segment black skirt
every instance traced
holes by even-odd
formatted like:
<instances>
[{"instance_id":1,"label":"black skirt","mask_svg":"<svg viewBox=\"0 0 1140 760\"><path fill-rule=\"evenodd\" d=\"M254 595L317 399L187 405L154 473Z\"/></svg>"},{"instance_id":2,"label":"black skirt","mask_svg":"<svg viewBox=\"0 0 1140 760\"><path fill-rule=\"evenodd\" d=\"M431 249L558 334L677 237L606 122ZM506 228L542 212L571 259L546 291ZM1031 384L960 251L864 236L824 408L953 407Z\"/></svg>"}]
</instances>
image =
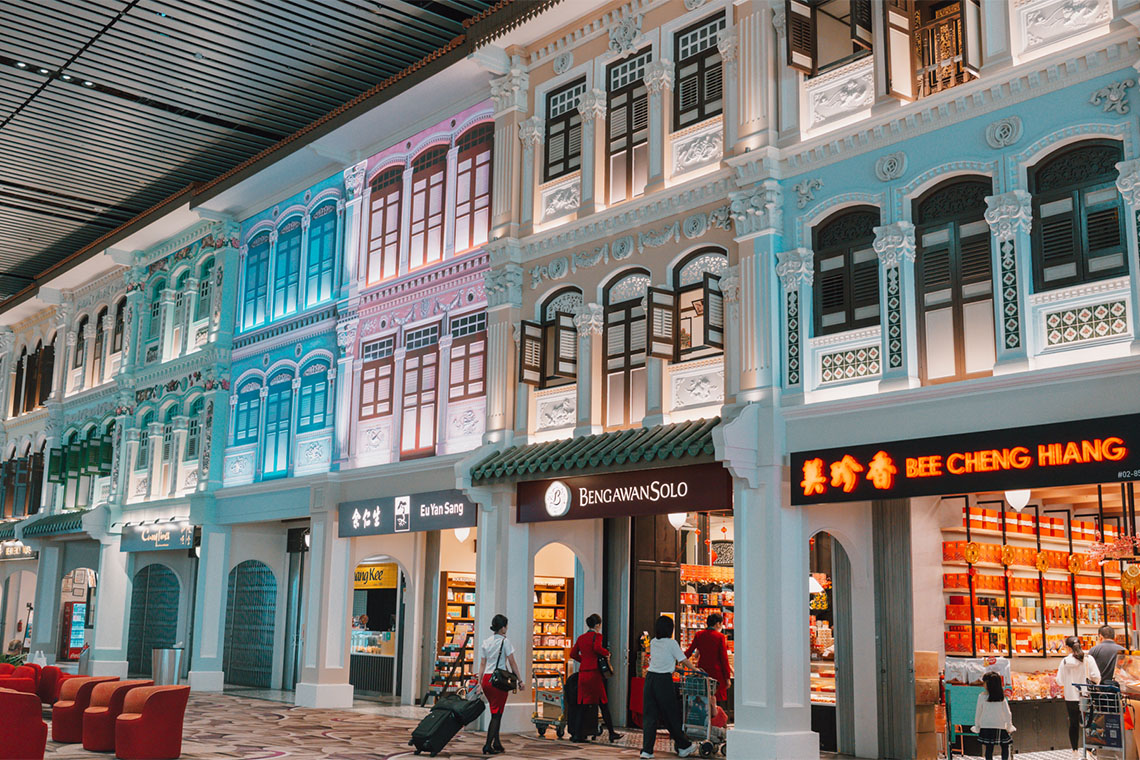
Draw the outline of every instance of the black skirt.
<instances>
[{"instance_id":1,"label":"black skirt","mask_svg":"<svg viewBox=\"0 0 1140 760\"><path fill-rule=\"evenodd\" d=\"M992 745L1007 745L1012 743L1012 739L1008 732L1004 729L992 728L980 728L978 739L980 743Z\"/></svg>"}]
</instances>

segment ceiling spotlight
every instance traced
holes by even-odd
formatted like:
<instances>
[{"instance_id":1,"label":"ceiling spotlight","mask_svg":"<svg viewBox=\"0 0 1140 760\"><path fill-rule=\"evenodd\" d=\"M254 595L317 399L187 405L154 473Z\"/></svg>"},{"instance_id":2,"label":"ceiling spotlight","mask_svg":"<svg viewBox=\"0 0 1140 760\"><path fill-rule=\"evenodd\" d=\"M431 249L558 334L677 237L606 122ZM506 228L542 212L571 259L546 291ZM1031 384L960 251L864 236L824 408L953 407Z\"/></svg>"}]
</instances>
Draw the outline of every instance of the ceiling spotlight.
<instances>
[{"instance_id":1,"label":"ceiling spotlight","mask_svg":"<svg viewBox=\"0 0 1140 760\"><path fill-rule=\"evenodd\" d=\"M84 82L83 80L83 85L88 87L92 87L94 86L93 82L86 80Z\"/></svg>"},{"instance_id":2,"label":"ceiling spotlight","mask_svg":"<svg viewBox=\"0 0 1140 760\"><path fill-rule=\"evenodd\" d=\"M22 62L18 62L17 61L16 66L20 68L27 68L27 64Z\"/></svg>"},{"instance_id":3,"label":"ceiling spotlight","mask_svg":"<svg viewBox=\"0 0 1140 760\"><path fill-rule=\"evenodd\" d=\"M62 79L66 81L69 81L73 78L69 75L63 73L62 78Z\"/></svg>"},{"instance_id":4,"label":"ceiling spotlight","mask_svg":"<svg viewBox=\"0 0 1140 760\"><path fill-rule=\"evenodd\" d=\"M45 75L49 73L49 72L50 71L45 68L42 68L38 69L38 72Z\"/></svg>"}]
</instances>

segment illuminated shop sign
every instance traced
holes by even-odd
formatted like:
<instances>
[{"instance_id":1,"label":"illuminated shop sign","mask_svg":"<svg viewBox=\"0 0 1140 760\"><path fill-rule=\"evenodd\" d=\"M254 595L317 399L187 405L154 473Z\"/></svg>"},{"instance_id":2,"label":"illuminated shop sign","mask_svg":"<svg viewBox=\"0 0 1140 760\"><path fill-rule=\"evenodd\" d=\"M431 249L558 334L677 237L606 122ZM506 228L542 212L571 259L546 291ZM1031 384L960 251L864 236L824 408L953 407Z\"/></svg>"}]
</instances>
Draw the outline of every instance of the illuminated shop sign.
<instances>
[{"instance_id":1,"label":"illuminated shop sign","mask_svg":"<svg viewBox=\"0 0 1140 760\"><path fill-rule=\"evenodd\" d=\"M720 463L714 463L668 468L598 474L518 483L517 490L519 522L536 522L556 520L663 514L698 510L702 511L731 509L732 499L731 476Z\"/></svg>"},{"instance_id":2,"label":"illuminated shop sign","mask_svg":"<svg viewBox=\"0 0 1140 760\"><path fill-rule=\"evenodd\" d=\"M120 551L125 552L154 551L184 549L193 549L194 535L194 525L187 521L176 520L138 525L124 524L120 541Z\"/></svg>"},{"instance_id":3,"label":"illuminated shop sign","mask_svg":"<svg viewBox=\"0 0 1140 760\"><path fill-rule=\"evenodd\" d=\"M38 559L38 552L33 551L30 547L18 541L6 541L0 544L0 560L13 560Z\"/></svg>"},{"instance_id":4,"label":"illuminated shop sign","mask_svg":"<svg viewBox=\"0 0 1140 760\"><path fill-rule=\"evenodd\" d=\"M358 590L381 589L396 589L399 571L396 563L385 563L381 564L361 565L356 568L354 575L354 589Z\"/></svg>"},{"instance_id":5,"label":"illuminated shop sign","mask_svg":"<svg viewBox=\"0 0 1140 760\"><path fill-rule=\"evenodd\" d=\"M462 492L452 489L402 496L388 497L341 503L338 509L339 537L388 534L475 527L477 520L477 506L466 499Z\"/></svg>"},{"instance_id":6,"label":"illuminated shop sign","mask_svg":"<svg viewBox=\"0 0 1140 760\"><path fill-rule=\"evenodd\" d=\"M791 454L792 504L797 505L985 491L1140 480L1140 415L1124 416L939 437L795 453Z\"/></svg>"}]
</instances>

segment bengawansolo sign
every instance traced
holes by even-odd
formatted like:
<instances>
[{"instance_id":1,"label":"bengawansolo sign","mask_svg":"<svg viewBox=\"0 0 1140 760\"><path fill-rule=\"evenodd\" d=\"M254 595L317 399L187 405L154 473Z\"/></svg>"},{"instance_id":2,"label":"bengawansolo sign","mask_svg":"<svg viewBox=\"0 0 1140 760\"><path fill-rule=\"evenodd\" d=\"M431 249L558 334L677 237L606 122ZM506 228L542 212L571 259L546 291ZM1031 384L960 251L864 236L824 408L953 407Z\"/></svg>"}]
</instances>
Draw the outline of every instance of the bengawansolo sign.
<instances>
[{"instance_id":1,"label":"bengawansolo sign","mask_svg":"<svg viewBox=\"0 0 1140 760\"><path fill-rule=\"evenodd\" d=\"M1140 434L1140 415L1124 416L840 448L791 454L792 504L797 505L905 497L1140 480L1140 450L1136 450Z\"/></svg>"},{"instance_id":2,"label":"bengawansolo sign","mask_svg":"<svg viewBox=\"0 0 1140 760\"><path fill-rule=\"evenodd\" d=\"M577 519L660 514L698 510L717 510L732 509L731 477L721 464L713 463L627 472L608 473L519 483L517 489L519 522L535 522L564 519Z\"/></svg>"}]
</instances>

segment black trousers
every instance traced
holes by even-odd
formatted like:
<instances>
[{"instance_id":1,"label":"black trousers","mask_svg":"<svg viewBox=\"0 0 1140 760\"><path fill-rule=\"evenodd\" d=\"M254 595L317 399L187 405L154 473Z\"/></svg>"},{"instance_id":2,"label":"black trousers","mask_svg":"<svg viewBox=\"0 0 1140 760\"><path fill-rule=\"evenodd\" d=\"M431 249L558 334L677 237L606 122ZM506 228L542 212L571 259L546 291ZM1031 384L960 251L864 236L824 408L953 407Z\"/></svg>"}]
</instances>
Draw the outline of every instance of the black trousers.
<instances>
[{"instance_id":1,"label":"black trousers","mask_svg":"<svg viewBox=\"0 0 1140 760\"><path fill-rule=\"evenodd\" d=\"M658 723L663 724L672 738L678 751L685 749L692 743L682 731L682 711L680 701L670 673L650 673L646 674L643 696L643 735L642 752L653 754Z\"/></svg>"},{"instance_id":2,"label":"black trousers","mask_svg":"<svg viewBox=\"0 0 1140 760\"><path fill-rule=\"evenodd\" d=\"M1079 701L1066 701L1066 705L1069 724L1069 735L1071 747L1074 751L1079 748L1082 729L1081 722L1080 704Z\"/></svg>"}]
</instances>

